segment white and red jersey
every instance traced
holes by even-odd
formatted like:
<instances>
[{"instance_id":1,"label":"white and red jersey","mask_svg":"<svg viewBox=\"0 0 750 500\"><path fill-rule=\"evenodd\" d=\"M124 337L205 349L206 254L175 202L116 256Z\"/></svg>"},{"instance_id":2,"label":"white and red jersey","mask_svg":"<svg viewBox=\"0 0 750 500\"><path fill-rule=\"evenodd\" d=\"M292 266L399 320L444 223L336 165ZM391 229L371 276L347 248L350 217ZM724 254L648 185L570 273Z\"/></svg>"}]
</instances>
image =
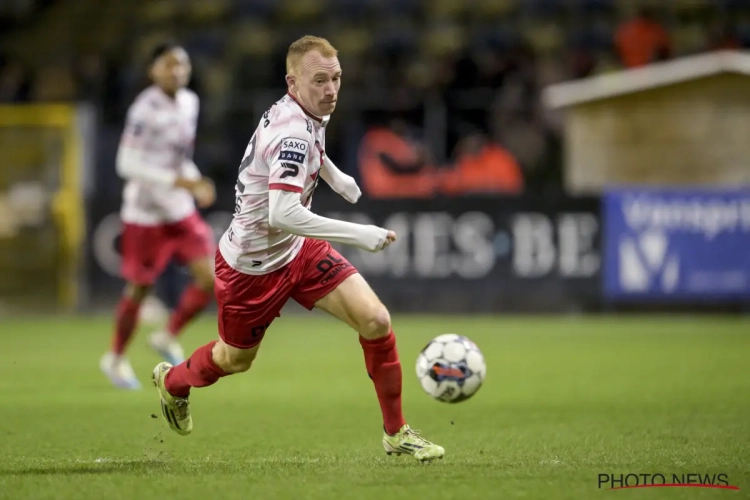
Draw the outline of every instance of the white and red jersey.
<instances>
[{"instance_id":1,"label":"white and red jersey","mask_svg":"<svg viewBox=\"0 0 750 500\"><path fill-rule=\"evenodd\" d=\"M262 117L247 147L240 166L236 188L236 203L233 221L219 242L219 248L224 258L232 268L248 274L265 274L281 268L293 260L303 244L304 237L271 227L269 223L269 190L276 189L300 193L302 205L307 209L311 205L313 193L318 183L325 156L325 130L329 117L318 118L308 112L288 93L273 105Z\"/></svg>"},{"instance_id":2,"label":"white and red jersey","mask_svg":"<svg viewBox=\"0 0 750 500\"><path fill-rule=\"evenodd\" d=\"M192 177L200 175L191 159L194 145L199 109L199 97L189 89L180 89L173 100L157 86L151 86L140 93L128 110L125 129L122 135L118 155L118 172L123 170L123 162L127 162L126 167L143 175L129 176L124 189L121 216L123 222L140 225L157 225L175 222L185 219L195 211L193 195L184 189L172 187L175 177Z\"/></svg>"}]
</instances>

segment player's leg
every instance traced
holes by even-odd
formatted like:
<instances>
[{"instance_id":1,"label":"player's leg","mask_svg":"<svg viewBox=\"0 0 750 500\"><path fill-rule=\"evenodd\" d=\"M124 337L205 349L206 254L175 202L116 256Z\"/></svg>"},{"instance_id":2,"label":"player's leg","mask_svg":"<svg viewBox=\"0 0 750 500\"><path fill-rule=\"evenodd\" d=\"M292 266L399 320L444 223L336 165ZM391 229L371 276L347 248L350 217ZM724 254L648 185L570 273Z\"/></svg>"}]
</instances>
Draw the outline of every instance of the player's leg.
<instances>
[{"instance_id":1,"label":"player's leg","mask_svg":"<svg viewBox=\"0 0 750 500\"><path fill-rule=\"evenodd\" d=\"M197 213L187 219L174 225L175 240L176 248L175 255L179 261L186 263L193 278L183 292L177 305L170 316L166 330L160 330L153 333L149 339L150 345L167 361L172 364L178 364L184 361L184 352L177 339L187 325L205 309L212 299L214 283L214 266L213 259L214 245L213 236L210 228Z\"/></svg>"},{"instance_id":2,"label":"player's leg","mask_svg":"<svg viewBox=\"0 0 750 500\"><path fill-rule=\"evenodd\" d=\"M308 263L307 272L291 297L307 308L317 307L345 322L359 333L359 340L363 350L367 372L373 382L382 413L385 433L382 443L388 453L409 453L421 460L429 460L443 457L445 449L422 438L406 424L402 410L402 369L391 324L390 314L366 281L349 262L327 243L318 241L310 245L310 250L303 248L304 256Z\"/></svg>"},{"instance_id":3,"label":"player's leg","mask_svg":"<svg viewBox=\"0 0 750 500\"><path fill-rule=\"evenodd\" d=\"M111 348L100 358L100 369L110 380L117 387L128 389L139 389L141 386L126 356L126 351L137 325L139 312L142 303L150 290L150 286L133 283L127 283L117 307L115 317L115 326L111 341Z\"/></svg>"},{"instance_id":4,"label":"player's leg","mask_svg":"<svg viewBox=\"0 0 750 500\"><path fill-rule=\"evenodd\" d=\"M161 363L154 368L153 381L159 393L163 415L172 429L182 435L188 435L193 428L188 399L191 389L210 386L223 377L248 370L251 366L267 329L280 312L288 297L294 281L287 276L285 269L259 276L252 276L240 273L230 268L217 251L215 291L218 309L219 340L210 342L196 350L188 360L174 367L168 363Z\"/></svg>"},{"instance_id":5,"label":"player's leg","mask_svg":"<svg viewBox=\"0 0 750 500\"><path fill-rule=\"evenodd\" d=\"M171 250L167 246L160 227L140 226L125 224L122 236L122 274L127 283L116 310L115 326L111 342L111 349L100 359L100 368L115 386L131 389L140 389L140 383L134 373L126 356L127 348L137 327L140 308L143 301L149 293L154 282L161 271L167 264Z\"/></svg>"},{"instance_id":6,"label":"player's leg","mask_svg":"<svg viewBox=\"0 0 750 500\"><path fill-rule=\"evenodd\" d=\"M221 339L211 342L197 349L188 360L174 367L166 362L159 363L154 369L152 379L159 394L162 414L172 430L181 435L187 435L192 432L193 424L189 406L190 389L205 387L215 384L220 378L249 370L260 346L259 342L254 347L240 349L229 345Z\"/></svg>"}]
</instances>

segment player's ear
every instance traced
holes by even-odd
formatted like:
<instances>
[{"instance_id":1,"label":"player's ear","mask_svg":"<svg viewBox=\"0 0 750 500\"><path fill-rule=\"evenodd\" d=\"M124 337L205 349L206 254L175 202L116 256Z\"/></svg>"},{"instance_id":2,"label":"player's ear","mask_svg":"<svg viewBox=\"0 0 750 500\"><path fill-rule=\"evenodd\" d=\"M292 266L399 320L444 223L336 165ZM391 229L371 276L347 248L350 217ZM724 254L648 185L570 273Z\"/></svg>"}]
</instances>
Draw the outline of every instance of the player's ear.
<instances>
[{"instance_id":1,"label":"player's ear","mask_svg":"<svg viewBox=\"0 0 750 500\"><path fill-rule=\"evenodd\" d=\"M148 68L147 72L149 79L153 82L157 81L156 80L155 68L156 64L151 64Z\"/></svg>"},{"instance_id":2,"label":"player's ear","mask_svg":"<svg viewBox=\"0 0 750 500\"><path fill-rule=\"evenodd\" d=\"M285 78L288 87L292 92L296 90L296 79L294 75L290 73L288 73Z\"/></svg>"}]
</instances>

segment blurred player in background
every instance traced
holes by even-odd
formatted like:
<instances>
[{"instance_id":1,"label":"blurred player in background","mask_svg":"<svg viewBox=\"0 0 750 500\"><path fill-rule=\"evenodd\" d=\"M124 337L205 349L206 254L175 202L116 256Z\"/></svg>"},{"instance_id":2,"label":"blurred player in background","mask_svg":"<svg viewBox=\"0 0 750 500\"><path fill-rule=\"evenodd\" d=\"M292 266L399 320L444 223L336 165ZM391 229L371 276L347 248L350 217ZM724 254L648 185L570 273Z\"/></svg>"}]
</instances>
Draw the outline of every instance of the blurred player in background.
<instances>
[{"instance_id":1,"label":"blurred player in background","mask_svg":"<svg viewBox=\"0 0 750 500\"><path fill-rule=\"evenodd\" d=\"M124 354L138 322L140 307L155 281L173 258L187 266L194 279L183 293L175 310L170 316L166 331L156 331L149 337L149 343L163 358L178 364L184 359L183 350L176 339L184 327L209 304L213 293L214 274L213 257L215 246L212 231L197 212L195 200L201 208L211 205L215 199L214 185L201 174L191 159L199 110L199 100L196 94L186 88L191 74L191 64L187 52L177 44L165 43L155 49L150 60L149 75L153 84L139 94L130 108L117 156L117 172L126 182L121 213L123 223L122 250L123 257L122 272L127 285L116 312L116 325L111 349L100 361L100 368L117 387L137 389L140 384Z\"/></svg>"},{"instance_id":2,"label":"blurred player in background","mask_svg":"<svg viewBox=\"0 0 750 500\"><path fill-rule=\"evenodd\" d=\"M445 449L424 439L407 425L402 412L402 370L388 311L356 269L330 245L329 241L351 245L373 252L381 251L397 238L394 232L374 226L350 223L318 216L309 210L313 193L321 177L351 204L359 199L361 192L353 179L339 170L325 155L325 129L336 103L341 81L341 70L335 49L324 39L309 36L292 43L286 61L288 94L275 103L263 116L248 145L238 173L236 208L232 223L221 239L216 257L216 295L219 311L218 323L220 339L197 349L188 360L174 367L167 362L155 366L153 378L161 399L162 413L172 429L183 436L189 434L193 427L188 398L191 388L212 385L222 377L248 370L257 354L262 337L290 297L310 310L317 307L344 321L358 332L367 371L374 384L384 420L383 446L388 453L410 454L423 461L443 457Z\"/></svg>"}]
</instances>

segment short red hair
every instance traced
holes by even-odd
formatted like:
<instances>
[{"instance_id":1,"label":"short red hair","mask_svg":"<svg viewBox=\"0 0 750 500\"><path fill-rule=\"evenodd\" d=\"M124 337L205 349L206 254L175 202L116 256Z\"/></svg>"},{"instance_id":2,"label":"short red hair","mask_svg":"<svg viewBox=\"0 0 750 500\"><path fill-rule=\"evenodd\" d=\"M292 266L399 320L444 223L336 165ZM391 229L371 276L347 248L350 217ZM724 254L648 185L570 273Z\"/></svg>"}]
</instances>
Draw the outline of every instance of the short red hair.
<instances>
[{"instance_id":1,"label":"short red hair","mask_svg":"<svg viewBox=\"0 0 750 500\"><path fill-rule=\"evenodd\" d=\"M286 67L287 73L293 73L303 56L307 53L313 51L318 51L323 57L328 58L336 57L338 52L329 41L324 38L308 35L306 35L292 43L288 50L286 61Z\"/></svg>"}]
</instances>

